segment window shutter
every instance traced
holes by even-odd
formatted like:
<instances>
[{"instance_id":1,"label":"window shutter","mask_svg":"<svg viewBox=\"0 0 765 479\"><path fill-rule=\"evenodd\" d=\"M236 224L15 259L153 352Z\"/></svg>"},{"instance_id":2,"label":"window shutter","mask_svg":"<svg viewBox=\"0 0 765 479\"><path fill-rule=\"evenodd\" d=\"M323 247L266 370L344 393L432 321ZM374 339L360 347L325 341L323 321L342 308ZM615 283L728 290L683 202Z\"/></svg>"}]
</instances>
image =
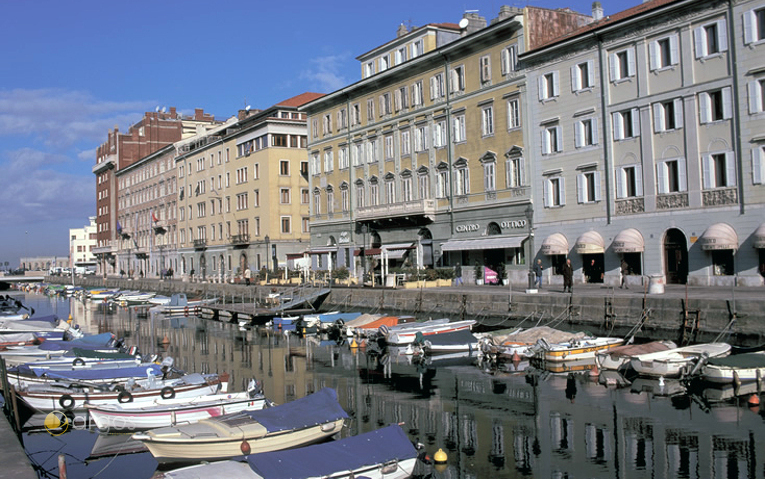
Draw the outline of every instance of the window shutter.
<instances>
[{"instance_id":1,"label":"window shutter","mask_svg":"<svg viewBox=\"0 0 765 479\"><path fill-rule=\"evenodd\" d=\"M587 63L587 69L588 76L587 80L588 82L587 87L591 87L594 86L594 62L590 59Z\"/></svg>"},{"instance_id":2,"label":"window shutter","mask_svg":"<svg viewBox=\"0 0 765 479\"><path fill-rule=\"evenodd\" d=\"M640 117L638 108L634 108L630 111L633 130L633 137L637 137L640 136Z\"/></svg>"},{"instance_id":3,"label":"window shutter","mask_svg":"<svg viewBox=\"0 0 765 479\"><path fill-rule=\"evenodd\" d=\"M558 152L563 151L561 126L557 126L553 129L556 139L555 145L556 147L555 151Z\"/></svg>"},{"instance_id":4,"label":"window shutter","mask_svg":"<svg viewBox=\"0 0 765 479\"><path fill-rule=\"evenodd\" d=\"M702 124L709 123L711 118L711 100L709 94L705 92L701 92L699 95L699 103L700 123Z\"/></svg>"},{"instance_id":5,"label":"window shutter","mask_svg":"<svg viewBox=\"0 0 765 479\"><path fill-rule=\"evenodd\" d=\"M658 58L658 50L659 50L657 41L653 41L649 43L649 63L650 67L649 67L651 71L658 69L659 65Z\"/></svg>"},{"instance_id":6,"label":"window shutter","mask_svg":"<svg viewBox=\"0 0 765 479\"><path fill-rule=\"evenodd\" d=\"M744 43L747 44L753 43L755 40L755 36L757 29L756 16L754 10L751 10L744 12L743 16L744 36Z\"/></svg>"},{"instance_id":7,"label":"window shutter","mask_svg":"<svg viewBox=\"0 0 765 479\"><path fill-rule=\"evenodd\" d=\"M678 177L679 187L680 191L687 191L687 181L686 160L683 158L678 160Z\"/></svg>"},{"instance_id":8,"label":"window shutter","mask_svg":"<svg viewBox=\"0 0 765 479\"><path fill-rule=\"evenodd\" d=\"M597 119L593 118L591 122L592 128L592 141L593 145L597 145L598 143L598 124Z\"/></svg>"},{"instance_id":9,"label":"window shutter","mask_svg":"<svg viewBox=\"0 0 765 479\"><path fill-rule=\"evenodd\" d=\"M666 128L664 122L664 118L663 111L664 109L661 103L653 103L653 110L654 132L656 133L665 131Z\"/></svg>"},{"instance_id":10,"label":"window shutter","mask_svg":"<svg viewBox=\"0 0 765 479\"><path fill-rule=\"evenodd\" d=\"M657 185L659 194L664 194L668 192L668 177L667 166L665 162L661 162L656 165L657 173Z\"/></svg>"},{"instance_id":11,"label":"window shutter","mask_svg":"<svg viewBox=\"0 0 765 479\"><path fill-rule=\"evenodd\" d=\"M623 140L623 127L622 114L618 112L614 112L612 115L613 129L613 134L614 140Z\"/></svg>"},{"instance_id":12,"label":"window shutter","mask_svg":"<svg viewBox=\"0 0 765 479\"><path fill-rule=\"evenodd\" d=\"M509 47L504 49L503 49L501 53L501 73L502 75L506 75L509 71L508 65L509 63Z\"/></svg>"},{"instance_id":13,"label":"window shutter","mask_svg":"<svg viewBox=\"0 0 765 479\"><path fill-rule=\"evenodd\" d=\"M435 89L436 79L435 77L431 77L430 80L430 98L432 101L435 97Z\"/></svg>"},{"instance_id":14,"label":"window shutter","mask_svg":"<svg viewBox=\"0 0 765 479\"><path fill-rule=\"evenodd\" d=\"M694 29L694 36L695 58L698 59L706 56L706 50L705 33L703 27L698 27Z\"/></svg>"},{"instance_id":15,"label":"window shutter","mask_svg":"<svg viewBox=\"0 0 765 479\"><path fill-rule=\"evenodd\" d=\"M751 81L747 83L748 102L749 108L749 114L753 114L760 111L760 104L761 104L759 82L757 81Z\"/></svg>"},{"instance_id":16,"label":"window shutter","mask_svg":"<svg viewBox=\"0 0 765 479\"><path fill-rule=\"evenodd\" d=\"M624 185L626 181L626 172L623 168L619 168L616 173L615 177L616 183L616 191L617 199L625 198L626 196Z\"/></svg>"},{"instance_id":17,"label":"window shutter","mask_svg":"<svg viewBox=\"0 0 765 479\"><path fill-rule=\"evenodd\" d=\"M584 130L583 122L579 121L575 123L575 147L580 149L583 145L583 128Z\"/></svg>"},{"instance_id":18,"label":"window shutter","mask_svg":"<svg viewBox=\"0 0 765 479\"><path fill-rule=\"evenodd\" d=\"M576 64L570 68L571 79L571 83L572 91L575 92L582 88L580 78L579 72L579 68Z\"/></svg>"},{"instance_id":19,"label":"window shutter","mask_svg":"<svg viewBox=\"0 0 765 479\"><path fill-rule=\"evenodd\" d=\"M713 188L715 183L713 179L712 159L710 155L702 155L702 181L704 189L709 189Z\"/></svg>"},{"instance_id":20,"label":"window shutter","mask_svg":"<svg viewBox=\"0 0 765 479\"><path fill-rule=\"evenodd\" d=\"M577 177L577 203L584 203L586 200L586 179L584 174L578 174Z\"/></svg>"},{"instance_id":21,"label":"window shutter","mask_svg":"<svg viewBox=\"0 0 765 479\"><path fill-rule=\"evenodd\" d=\"M565 195L565 181L564 177L561 176L559 179L559 189L560 205L563 206L566 204Z\"/></svg>"},{"instance_id":22,"label":"window shutter","mask_svg":"<svg viewBox=\"0 0 765 479\"><path fill-rule=\"evenodd\" d=\"M630 77L635 75L635 53L633 48L628 48L627 53L628 68L627 70Z\"/></svg>"},{"instance_id":23,"label":"window shutter","mask_svg":"<svg viewBox=\"0 0 765 479\"><path fill-rule=\"evenodd\" d=\"M596 201L600 201L601 199L601 172L599 171L595 171L593 176L594 186L594 191L595 195L594 200Z\"/></svg>"},{"instance_id":24,"label":"window shutter","mask_svg":"<svg viewBox=\"0 0 765 479\"><path fill-rule=\"evenodd\" d=\"M543 129L541 133L541 143L542 155L546 155L550 154L550 142L549 137L550 133L547 129Z\"/></svg>"},{"instance_id":25,"label":"window shutter","mask_svg":"<svg viewBox=\"0 0 765 479\"><path fill-rule=\"evenodd\" d=\"M610 78L612 82L617 80L618 78L617 74L618 70L618 58L616 54L611 54L610 57L610 62L609 66L610 70Z\"/></svg>"},{"instance_id":26,"label":"window shutter","mask_svg":"<svg viewBox=\"0 0 765 479\"><path fill-rule=\"evenodd\" d=\"M553 75L553 96L555 97L559 96L559 72L554 70Z\"/></svg>"},{"instance_id":27,"label":"window shutter","mask_svg":"<svg viewBox=\"0 0 765 479\"><path fill-rule=\"evenodd\" d=\"M490 57L486 56L481 58L481 78L483 82L487 82L491 80L490 61Z\"/></svg>"},{"instance_id":28,"label":"window shutter","mask_svg":"<svg viewBox=\"0 0 765 479\"><path fill-rule=\"evenodd\" d=\"M639 165L635 165L635 183L636 187L635 190L636 196L643 196L643 188L642 167Z\"/></svg>"},{"instance_id":29,"label":"window shutter","mask_svg":"<svg viewBox=\"0 0 765 479\"><path fill-rule=\"evenodd\" d=\"M551 207L552 189L552 182L549 178L545 181L545 185L543 199L544 207L548 208Z\"/></svg>"},{"instance_id":30,"label":"window shutter","mask_svg":"<svg viewBox=\"0 0 765 479\"><path fill-rule=\"evenodd\" d=\"M544 76L540 76L538 79L538 84L539 100L541 101L545 99Z\"/></svg>"},{"instance_id":31,"label":"window shutter","mask_svg":"<svg viewBox=\"0 0 765 479\"><path fill-rule=\"evenodd\" d=\"M722 90L723 112L723 119L730 119L732 116L732 106L731 87L724 87Z\"/></svg>"},{"instance_id":32,"label":"window shutter","mask_svg":"<svg viewBox=\"0 0 765 479\"><path fill-rule=\"evenodd\" d=\"M674 106L675 128L679 129L683 127L684 116L683 113L684 104L682 99L678 98L673 101Z\"/></svg>"},{"instance_id":33,"label":"window shutter","mask_svg":"<svg viewBox=\"0 0 765 479\"><path fill-rule=\"evenodd\" d=\"M516 183L519 186L528 184L525 181L525 161L522 157L517 160L518 162L518 176Z\"/></svg>"},{"instance_id":34,"label":"window shutter","mask_svg":"<svg viewBox=\"0 0 765 479\"><path fill-rule=\"evenodd\" d=\"M727 34L726 19L721 19L717 21L717 29L718 43L720 52L727 51L728 47L727 40Z\"/></svg>"},{"instance_id":35,"label":"window shutter","mask_svg":"<svg viewBox=\"0 0 765 479\"><path fill-rule=\"evenodd\" d=\"M398 112L401 108L401 94L400 90L396 90L394 93L394 103L395 111L397 111Z\"/></svg>"},{"instance_id":36,"label":"window shutter","mask_svg":"<svg viewBox=\"0 0 765 479\"><path fill-rule=\"evenodd\" d=\"M731 187L737 185L736 176L736 162L733 158L733 153L725 153L726 171L726 178L727 182L725 186Z\"/></svg>"},{"instance_id":37,"label":"window shutter","mask_svg":"<svg viewBox=\"0 0 765 479\"><path fill-rule=\"evenodd\" d=\"M763 168L765 152L762 147L756 147L751 150L752 164L752 180L753 184L762 184L764 175L763 172Z\"/></svg>"},{"instance_id":38,"label":"window shutter","mask_svg":"<svg viewBox=\"0 0 765 479\"><path fill-rule=\"evenodd\" d=\"M677 64L679 60L678 47L678 38L675 34L669 37L670 49L670 64L673 65Z\"/></svg>"}]
</instances>

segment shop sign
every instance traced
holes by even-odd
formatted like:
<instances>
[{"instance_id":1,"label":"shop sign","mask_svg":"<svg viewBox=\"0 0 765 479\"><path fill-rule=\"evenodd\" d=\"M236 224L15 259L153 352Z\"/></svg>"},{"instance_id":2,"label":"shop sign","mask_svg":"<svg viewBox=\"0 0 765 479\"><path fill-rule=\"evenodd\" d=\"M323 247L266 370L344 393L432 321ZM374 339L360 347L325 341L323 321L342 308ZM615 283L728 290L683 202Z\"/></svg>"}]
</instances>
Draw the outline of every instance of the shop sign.
<instances>
[{"instance_id":1,"label":"shop sign","mask_svg":"<svg viewBox=\"0 0 765 479\"><path fill-rule=\"evenodd\" d=\"M350 236L348 231L342 231L339 236L338 243L342 244L346 244L350 243Z\"/></svg>"},{"instance_id":2,"label":"shop sign","mask_svg":"<svg viewBox=\"0 0 765 479\"><path fill-rule=\"evenodd\" d=\"M480 229L480 225L476 224L460 224L462 225L457 225L455 228L456 233L465 233L478 231Z\"/></svg>"},{"instance_id":3,"label":"shop sign","mask_svg":"<svg viewBox=\"0 0 765 479\"><path fill-rule=\"evenodd\" d=\"M514 229L525 228L527 225L527 220L522 219L520 220L508 220L500 222L500 227L503 229L509 229L507 228Z\"/></svg>"}]
</instances>

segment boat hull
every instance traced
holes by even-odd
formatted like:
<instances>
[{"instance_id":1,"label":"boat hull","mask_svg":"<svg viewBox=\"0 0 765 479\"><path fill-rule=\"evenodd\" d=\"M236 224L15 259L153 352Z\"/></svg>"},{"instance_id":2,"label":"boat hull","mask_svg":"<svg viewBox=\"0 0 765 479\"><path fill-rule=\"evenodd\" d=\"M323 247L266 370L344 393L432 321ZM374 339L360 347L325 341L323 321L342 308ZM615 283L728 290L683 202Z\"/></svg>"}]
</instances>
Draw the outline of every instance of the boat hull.
<instances>
[{"instance_id":1,"label":"boat hull","mask_svg":"<svg viewBox=\"0 0 765 479\"><path fill-rule=\"evenodd\" d=\"M541 352L541 358L548 362L570 362L576 360L591 359L594 361L595 357L598 352L605 351L622 345L624 342L624 338L596 338L591 340L586 339L558 344L554 344Z\"/></svg>"}]
</instances>

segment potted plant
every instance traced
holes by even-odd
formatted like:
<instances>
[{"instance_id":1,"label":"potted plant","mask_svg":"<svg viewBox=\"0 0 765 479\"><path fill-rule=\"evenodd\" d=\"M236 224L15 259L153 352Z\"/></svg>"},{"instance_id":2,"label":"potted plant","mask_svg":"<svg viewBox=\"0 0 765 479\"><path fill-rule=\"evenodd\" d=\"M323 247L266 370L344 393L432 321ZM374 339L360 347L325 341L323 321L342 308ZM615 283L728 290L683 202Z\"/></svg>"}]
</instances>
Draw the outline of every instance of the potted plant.
<instances>
[{"instance_id":1,"label":"potted plant","mask_svg":"<svg viewBox=\"0 0 765 479\"><path fill-rule=\"evenodd\" d=\"M498 279L500 280L502 285L506 285L508 284L508 280L506 276L506 267L504 262L501 262L497 264L496 270Z\"/></svg>"},{"instance_id":2,"label":"potted plant","mask_svg":"<svg viewBox=\"0 0 765 479\"><path fill-rule=\"evenodd\" d=\"M482 265L481 266L477 260L475 263L474 269L474 273L475 279L477 285L483 285L484 279L484 269Z\"/></svg>"},{"instance_id":3,"label":"potted plant","mask_svg":"<svg viewBox=\"0 0 765 479\"><path fill-rule=\"evenodd\" d=\"M344 266L336 269L332 272L334 278L338 284L349 284L348 280L350 273L348 269Z\"/></svg>"}]
</instances>

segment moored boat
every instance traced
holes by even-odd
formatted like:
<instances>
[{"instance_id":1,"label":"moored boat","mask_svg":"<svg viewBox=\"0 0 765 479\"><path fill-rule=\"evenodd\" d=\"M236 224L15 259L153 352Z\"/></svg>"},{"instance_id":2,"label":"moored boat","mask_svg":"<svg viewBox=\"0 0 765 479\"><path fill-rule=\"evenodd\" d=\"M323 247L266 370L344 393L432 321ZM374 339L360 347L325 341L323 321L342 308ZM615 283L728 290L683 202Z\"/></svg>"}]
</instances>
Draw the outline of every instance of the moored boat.
<instances>
[{"instance_id":1,"label":"moored boat","mask_svg":"<svg viewBox=\"0 0 765 479\"><path fill-rule=\"evenodd\" d=\"M655 377L680 377L689 374L699 361L711 358L727 356L730 352L731 346L726 343L705 343L633 356L630 361L630 365L639 375Z\"/></svg>"},{"instance_id":2,"label":"moored boat","mask_svg":"<svg viewBox=\"0 0 765 479\"><path fill-rule=\"evenodd\" d=\"M478 351L478 339L468 330L457 331L432 335L428 336L424 341L421 347L424 354L431 355Z\"/></svg>"},{"instance_id":3,"label":"moored boat","mask_svg":"<svg viewBox=\"0 0 765 479\"><path fill-rule=\"evenodd\" d=\"M627 344L606 350L597 352L595 357L599 368L603 370L613 370L615 371L628 369L630 365L630 361L633 356L677 348L677 344L672 341L653 341L648 343L638 344Z\"/></svg>"},{"instance_id":4,"label":"moored boat","mask_svg":"<svg viewBox=\"0 0 765 479\"><path fill-rule=\"evenodd\" d=\"M457 331L462 330L469 330L477 322L474 320L462 320L464 321L447 322L432 324L428 321L420 323L410 323L390 328L381 327L380 332L384 334L386 340L389 344L402 345L413 343L418 333L425 337L437 334Z\"/></svg>"},{"instance_id":5,"label":"moored boat","mask_svg":"<svg viewBox=\"0 0 765 479\"><path fill-rule=\"evenodd\" d=\"M708 359L701 369L701 378L705 381L723 384L741 382L762 381L765 376L765 352L756 352L733 355Z\"/></svg>"},{"instance_id":6,"label":"moored boat","mask_svg":"<svg viewBox=\"0 0 765 479\"><path fill-rule=\"evenodd\" d=\"M545 339L540 339L534 349L534 356L535 358L553 362L568 362L576 360L581 360L592 359L594 364L595 356L597 352L604 351L620 346L624 343L624 338L612 337L586 337L565 342L550 344Z\"/></svg>"}]
</instances>

